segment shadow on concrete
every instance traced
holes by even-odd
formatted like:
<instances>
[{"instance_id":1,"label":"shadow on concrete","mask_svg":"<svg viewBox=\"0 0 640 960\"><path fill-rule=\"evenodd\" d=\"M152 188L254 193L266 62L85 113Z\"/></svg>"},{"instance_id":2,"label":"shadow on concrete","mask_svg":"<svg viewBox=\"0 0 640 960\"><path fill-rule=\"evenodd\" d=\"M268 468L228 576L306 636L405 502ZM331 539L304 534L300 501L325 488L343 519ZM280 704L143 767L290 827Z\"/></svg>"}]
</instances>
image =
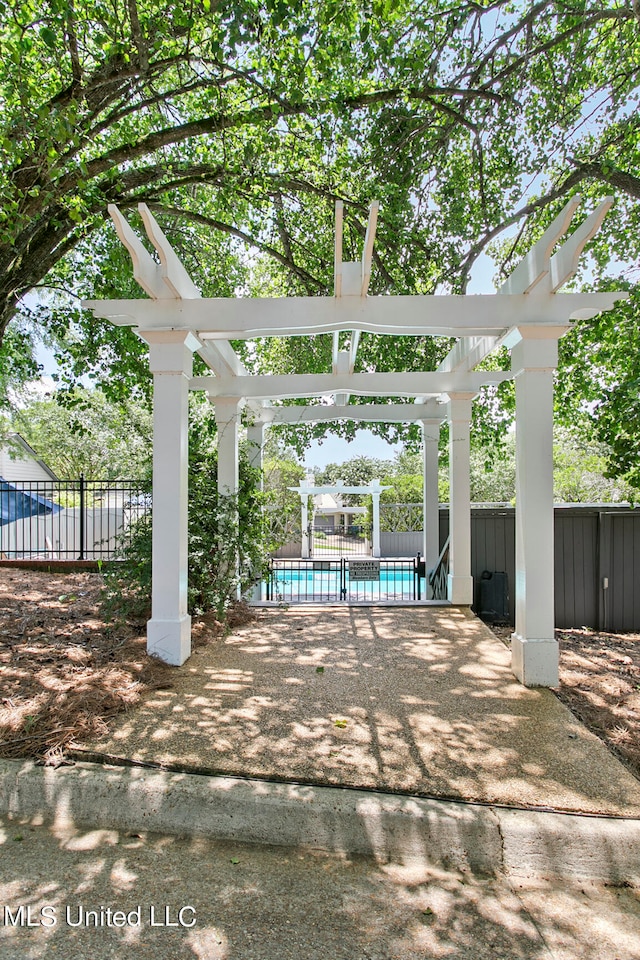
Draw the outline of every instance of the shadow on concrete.
<instances>
[{"instance_id":1,"label":"shadow on concrete","mask_svg":"<svg viewBox=\"0 0 640 960\"><path fill-rule=\"evenodd\" d=\"M363 960L422 960L426 957L451 957L467 960L544 960L581 956L585 960L631 960L640 951L640 916L637 891L612 889L583 882L579 885L524 882L517 884L435 866L427 857L392 863L376 862L353 856L148 833L142 830L83 829L74 818L87 814L81 792L65 789L59 772L50 771L52 788L58 792L54 827L44 828L41 814L0 822L0 903L5 905L0 932L0 950L5 960L22 960L26 957L100 960L112 956L241 960ZM134 913L126 926L74 926L87 911ZM142 771L114 771L125 791L137 798ZM6 924L6 906L15 914L21 905L37 923L32 927ZM177 774L164 774L168 788L163 801L171 811ZM52 907L57 925L49 927L37 924L43 907ZM230 787L244 795L247 785Z\"/></svg>"},{"instance_id":2,"label":"shadow on concrete","mask_svg":"<svg viewBox=\"0 0 640 960\"><path fill-rule=\"evenodd\" d=\"M143 704L119 719L108 737L84 747L97 754L194 771L403 792L420 795L640 817L640 784L548 690L523 688L511 673L509 651L477 618L460 608L299 608L263 610L257 620L217 643L196 652L184 666L173 671L173 688L152 693Z\"/></svg>"}]
</instances>

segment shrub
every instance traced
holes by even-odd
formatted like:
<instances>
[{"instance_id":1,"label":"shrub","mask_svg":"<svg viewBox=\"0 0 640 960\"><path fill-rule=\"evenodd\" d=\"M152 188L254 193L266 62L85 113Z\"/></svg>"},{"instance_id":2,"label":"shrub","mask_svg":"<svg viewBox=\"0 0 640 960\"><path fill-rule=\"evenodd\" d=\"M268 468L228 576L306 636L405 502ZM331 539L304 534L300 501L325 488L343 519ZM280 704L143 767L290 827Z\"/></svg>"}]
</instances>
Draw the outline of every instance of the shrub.
<instances>
[{"instance_id":1,"label":"shrub","mask_svg":"<svg viewBox=\"0 0 640 960\"><path fill-rule=\"evenodd\" d=\"M268 560L262 516L263 495L259 489L260 471L250 466L245 453L241 451L239 467L239 492L237 496L218 496L215 427L212 418L201 417L190 438L189 465L189 579L188 596L189 612L196 614L214 610L219 620L224 620L227 608L262 576ZM106 586L103 606L107 615L149 617L151 602L152 565L152 531L151 512L137 520L120 552L120 558L105 569ZM151 478L147 478L146 487L151 491Z\"/></svg>"}]
</instances>

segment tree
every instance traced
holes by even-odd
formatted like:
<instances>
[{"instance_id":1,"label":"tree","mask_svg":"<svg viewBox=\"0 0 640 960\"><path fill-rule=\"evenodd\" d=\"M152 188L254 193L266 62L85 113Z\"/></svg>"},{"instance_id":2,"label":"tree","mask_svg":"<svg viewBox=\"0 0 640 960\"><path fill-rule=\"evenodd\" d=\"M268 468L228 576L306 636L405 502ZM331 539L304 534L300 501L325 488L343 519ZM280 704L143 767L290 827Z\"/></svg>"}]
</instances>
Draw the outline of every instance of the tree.
<instances>
[{"instance_id":1,"label":"tree","mask_svg":"<svg viewBox=\"0 0 640 960\"><path fill-rule=\"evenodd\" d=\"M61 298L25 308L24 293L38 285L79 296L126 296L124 259L103 222L109 201L129 210L142 200L150 205L204 293L328 293L332 287L333 242L330 210L336 197L346 201L345 259L360 257L367 205L375 196L382 201L372 293L464 292L479 254L492 249L503 276L577 188L591 203L612 191L618 201L602 237L592 248L598 270L614 254L626 260L638 254L639 136L637 67L640 37L636 4L602 4L592 0L436 0L428 4L412 0L265 0L203 0L202 5L156 4L149 0L51 0L36 6L24 0L0 3L0 190L0 338L17 308L54 333L69 357L68 376L90 369L110 392L148 388L140 344L129 331L117 331L88 317ZM365 334L359 351L358 369L432 369L449 347L448 340L387 338ZM251 368L272 371L329 369L330 336L258 342L243 357ZM504 429L505 417L496 413L509 389L503 388L497 406L489 393L477 422L481 437ZM375 426L390 438L416 438L416 428ZM301 442L328 429L318 425L297 430ZM338 429L349 437L356 427L344 421ZM497 249L507 227L518 232Z\"/></svg>"},{"instance_id":2,"label":"tree","mask_svg":"<svg viewBox=\"0 0 640 960\"><path fill-rule=\"evenodd\" d=\"M584 417L582 429L557 426L554 435L554 497L557 502L639 502L640 491L625 480L608 478L606 469L612 453L605 444L590 437L589 422ZM516 491L515 434L508 433L500 445L489 451L480 448L472 449L470 461L471 501L481 503L514 503ZM421 456L405 449L399 452L394 459L392 471L384 475L382 482L390 487L381 496L382 503L422 503L423 479ZM449 500L449 479L446 465L442 462L439 473L439 496L441 503Z\"/></svg>"},{"instance_id":3,"label":"tree","mask_svg":"<svg viewBox=\"0 0 640 960\"><path fill-rule=\"evenodd\" d=\"M612 454L604 443L589 438L575 429L558 428L555 435L554 454L554 495L557 502L578 503L611 502L628 502L637 503L640 499L640 491L622 478L614 480L607 477L607 463Z\"/></svg>"},{"instance_id":4,"label":"tree","mask_svg":"<svg viewBox=\"0 0 640 960\"><path fill-rule=\"evenodd\" d=\"M330 463L322 470L316 472L316 483L320 485L334 485L339 481L343 481L346 486L362 486L369 485L372 480L380 478L389 468L389 461L358 455L340 464L336 463ZM346 506L361 505L366 502L366 494L343 494L343 501Z\"/></svg>"},{"instance_id":5,"label":"tree","mask_svg":"<svg viewBox=\"0 0 640 960\"><path fill-rule=\"evenodd\" d=\"M369 484L373 480L380 477L389 467L388 461L375 458L371 458L364 455L358 455L347 460L340 464L336 463L331 463L321 470L316 472L315 478L318 485L332 485L341 480L348 486L360 486Z\"/></svg>"},{"instance_id":6,"label":"tree","mask_svg":"<svg viewBox=\"0 0 640 960\"><path fill-rule=\"evenodd\" d=\"M133 399L125 405L109 402L101 391L77 389L66 397L66 405L62 405L54 398L31 399L14 410L11 422L12 428L24 438L60 478L74 479L83 474L90 479L104 480L127 479L141 479L150 470L152 426L147 407Z\"/></svg>"},{"instance_id":7,"label":"tree","mask_svg":"<svg viewBox=\"0 0 640 960\"><path fill-rule=\"evenodd\" d=\"M556 409L561 422L570 428L579 423L584 434L594 440L600 457L604 457L603 472L610 478L619 480L625 486L640 491L640 292L637 287L632 290L630 298L613 313L600 315L589 323L578 323L560 343L562 362L557 386Z\"/></svg>"},{"instance_id":8,"label":"tree","mask_svg":"<svg viewBox=\"0 0 640 960\"><path fill-rule=\"evenodd\" d=\"M305 478L305 469L297 460L293 451L280 443L272 431L268 431L266 440L263 461L263 479L265 503L265 517L270 550L274 550L288 542L298 540L300 535L299 529L301 520L300 497L290 488L297 487Z\"/></svg>"}]
</instances>

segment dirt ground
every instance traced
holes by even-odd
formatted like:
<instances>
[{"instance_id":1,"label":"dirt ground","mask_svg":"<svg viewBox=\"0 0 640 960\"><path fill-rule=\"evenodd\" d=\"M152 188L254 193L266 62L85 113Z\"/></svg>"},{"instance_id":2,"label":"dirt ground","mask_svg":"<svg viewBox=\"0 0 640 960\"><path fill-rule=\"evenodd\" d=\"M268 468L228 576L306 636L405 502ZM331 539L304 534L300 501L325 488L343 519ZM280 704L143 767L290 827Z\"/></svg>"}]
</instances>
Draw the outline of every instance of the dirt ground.
<instances>
[{"instance_id":1,"label":"dirt ground","mask_svg":"<svg viewBox=\"0 0 640 960\"><path fill-rule=\"evenodd\" d=\"M106 622L99 610L103 579L98 573L51 573L0 567L0 757L36 757L51 765L62 763L75 742L106 734L112 717L135 706L148 691L172 688L172 669L145 654L144 621ZM557 693L562 702L640 778L640 634L606 634L584 629L558 631L561 648L560 687ZM213 642L222 635L222 627L207 617L193 622L194 645ZM495 628L496 634L508 643L509 628Z\"/></svg>"}]
</instances>

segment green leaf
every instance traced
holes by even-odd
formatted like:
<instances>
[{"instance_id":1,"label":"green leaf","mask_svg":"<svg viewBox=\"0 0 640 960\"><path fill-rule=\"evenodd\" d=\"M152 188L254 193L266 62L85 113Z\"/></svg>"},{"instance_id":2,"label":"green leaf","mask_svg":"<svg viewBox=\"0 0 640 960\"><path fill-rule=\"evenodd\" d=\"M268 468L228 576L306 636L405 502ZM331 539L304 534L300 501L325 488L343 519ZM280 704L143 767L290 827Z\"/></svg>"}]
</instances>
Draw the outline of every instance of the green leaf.
<instances>
[{"instance_id":1,"label":"green leaf","mask_svg":"<svg viewBox=\"0 0 640 960\"><path fill-rule=\"evenodd\" d=\"M42 26L39 32L40 37L44 42L50 49L54 49L56 46L56 42L57 40L55 32L50 28L46 26Z\"/></svg>"}]
</instances>

